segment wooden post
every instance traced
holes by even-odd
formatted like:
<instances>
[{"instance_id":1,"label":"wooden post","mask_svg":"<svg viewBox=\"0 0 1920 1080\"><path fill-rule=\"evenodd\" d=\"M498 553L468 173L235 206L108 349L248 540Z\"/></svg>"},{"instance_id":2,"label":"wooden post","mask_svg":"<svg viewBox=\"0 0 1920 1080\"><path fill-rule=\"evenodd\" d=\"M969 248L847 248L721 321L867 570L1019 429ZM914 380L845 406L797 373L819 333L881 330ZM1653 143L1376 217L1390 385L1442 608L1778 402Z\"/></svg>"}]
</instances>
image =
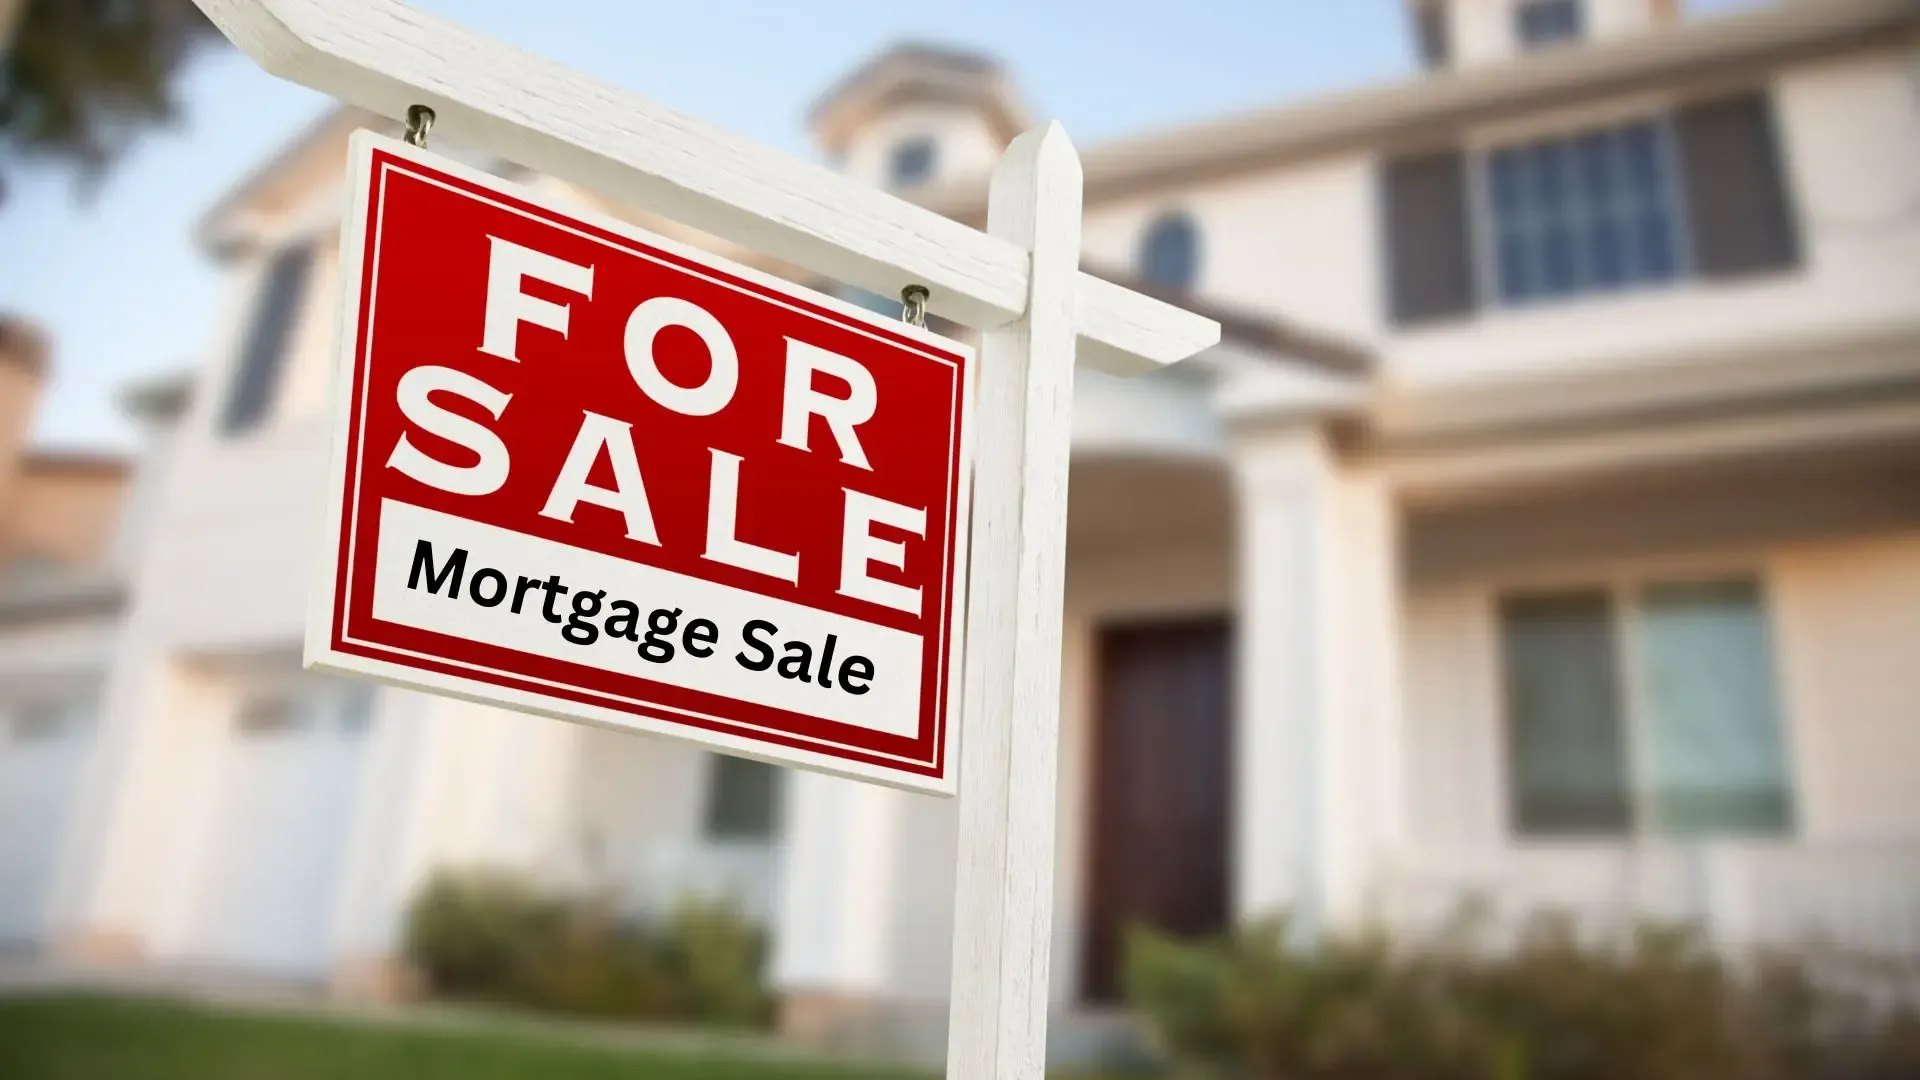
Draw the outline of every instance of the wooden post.
<instances>
[{"instance_id":1,"label":"wooden post","mask_svg":"<svg viewBox=\"0 0 1920 1080\"><path fill-rule=\"evenodd\" d=\"M1045 1068L1051 941L1063 588L1082 188L1080 159L1058 123L1020 135L1006 151L990 182L988 233L1032 253L1025 317L984 333L978 372L972 559L960 765L960 819L947 1076L952 1080L1039 1080Z\"/></svg>"}]
</instances>

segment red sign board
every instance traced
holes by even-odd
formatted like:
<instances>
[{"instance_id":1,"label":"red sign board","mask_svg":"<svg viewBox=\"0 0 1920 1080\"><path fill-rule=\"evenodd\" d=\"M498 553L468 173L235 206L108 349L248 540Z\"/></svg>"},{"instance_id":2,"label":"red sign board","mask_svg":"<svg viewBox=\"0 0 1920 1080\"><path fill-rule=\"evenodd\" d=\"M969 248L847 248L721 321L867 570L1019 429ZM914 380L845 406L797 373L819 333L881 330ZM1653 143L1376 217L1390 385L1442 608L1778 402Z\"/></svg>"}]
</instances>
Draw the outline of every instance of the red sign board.
<instances>
[{"instance_id":1,"label":"red sign board","mask_svg":"<svg viewBox=\"0 0 1920 1080\"><path fill-rule=\"evenodd\" d=\"M966 532L970 351L959 344L364 131L350 153L328 545L307 634L308 665L574 720L680 738L740 754L950 795Z\"/></svg>"}]
</instances>

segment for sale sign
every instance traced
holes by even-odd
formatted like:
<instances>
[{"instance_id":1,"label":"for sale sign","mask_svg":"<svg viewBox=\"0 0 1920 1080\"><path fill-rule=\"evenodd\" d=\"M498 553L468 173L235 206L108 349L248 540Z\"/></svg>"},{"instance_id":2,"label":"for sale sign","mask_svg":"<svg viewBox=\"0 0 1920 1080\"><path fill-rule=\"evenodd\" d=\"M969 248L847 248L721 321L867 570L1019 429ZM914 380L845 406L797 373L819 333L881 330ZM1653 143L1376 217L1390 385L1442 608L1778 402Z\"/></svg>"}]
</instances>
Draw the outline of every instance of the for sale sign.
<instances>
[{"instance_id":1,"label":"for sale sign","mask_svg":"<svg viewBox=\"0 0 1920 1080\"><path fill-rule=\"evenodd\" d=\"M306 638L308 665L549 715L699 742L726 751L950 795L965 556L970 353L964 346L363 131L351 143L327 550Z\"/></svg>"}]
</instances>

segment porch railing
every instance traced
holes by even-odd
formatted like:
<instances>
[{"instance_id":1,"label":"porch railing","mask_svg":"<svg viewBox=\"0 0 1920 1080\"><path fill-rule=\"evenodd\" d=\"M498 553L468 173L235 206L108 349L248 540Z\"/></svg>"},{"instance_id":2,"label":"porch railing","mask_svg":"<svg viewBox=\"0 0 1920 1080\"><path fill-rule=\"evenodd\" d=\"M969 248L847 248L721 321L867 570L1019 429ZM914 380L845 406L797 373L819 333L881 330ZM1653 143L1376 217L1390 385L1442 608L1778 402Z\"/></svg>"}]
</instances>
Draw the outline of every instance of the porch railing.
<instances>
[{"instance_id":1,"label":"porch railing","mask_svg":"<svg viewBox=\"0 0 1920 1080\"><path fill-rule=\"evenodd\" d=\"M1392 927L1431 932L1471 903L1495 926L1514 927L1539 912L1562 912L1591 927L1617 926L1644 919L1696 924L1720 946L1737 951L1759 946L1821 946L1859 957L1920 963L1920 841L1848 844L1565 845L1464 850L1420 850L1398 859L1375 894L1376 914Z\"/></svg>"}]
</instances>

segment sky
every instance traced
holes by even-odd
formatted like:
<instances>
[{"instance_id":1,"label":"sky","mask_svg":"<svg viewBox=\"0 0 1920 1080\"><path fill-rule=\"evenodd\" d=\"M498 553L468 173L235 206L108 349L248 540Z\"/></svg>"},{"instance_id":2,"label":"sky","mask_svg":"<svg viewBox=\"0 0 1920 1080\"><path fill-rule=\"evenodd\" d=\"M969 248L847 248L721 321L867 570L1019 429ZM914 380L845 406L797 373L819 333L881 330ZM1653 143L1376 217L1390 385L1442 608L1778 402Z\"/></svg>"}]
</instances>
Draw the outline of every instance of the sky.
<instances>
[{"instance_id":1,"label":"sky","mask_svg":"<svg viewBox=\"0 0 1920 1080\"><path fill-rule=\"evenodd\" d=\"M1036 119L1059 119L1082 148L1109 138L1407 76L1415 66L1401 0L973 0L932 4L910 0L676 0L416 0L416 5L790 153L814 158L802 121L812 98L867 57L897 40L927 41L988 52L1005 62ZM179 122L141 141L92 195L81 195L65 173L16 173L0 210L0 311L23 315L45 326L54 341L54 375L32 431L36 444L59 447L128 448L134 433L116 405L116 392L130 381L199 364L218 325L224 298L220 273L191 240L195 220L217 199L330 106L321 94L264 75L234 49L207 49L183 74ZM1761 0L1690 0L1694 14L1753 5Z\"/></svg>"}]
</instances>

